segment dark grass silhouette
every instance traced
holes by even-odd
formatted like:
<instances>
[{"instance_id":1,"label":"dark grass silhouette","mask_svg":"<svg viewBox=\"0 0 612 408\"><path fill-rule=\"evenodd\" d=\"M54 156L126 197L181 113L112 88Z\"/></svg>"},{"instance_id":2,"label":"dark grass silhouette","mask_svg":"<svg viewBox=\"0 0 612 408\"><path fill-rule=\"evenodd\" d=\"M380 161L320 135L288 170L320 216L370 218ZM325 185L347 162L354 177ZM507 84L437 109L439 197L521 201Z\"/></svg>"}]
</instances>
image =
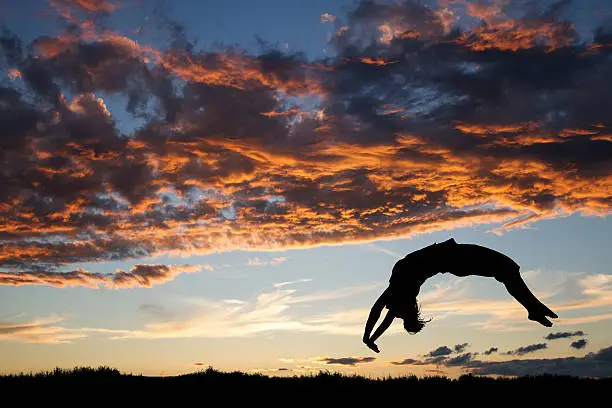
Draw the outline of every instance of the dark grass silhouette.
<instances>
[{"instance_id":1,"label":"dark grass silhouette","mask_svg":"<svg viewBox=\"0 0 612 408\"><path fill-rule=\"evenodd\" d=\"M438 273L450 273L459 277L474 276L492 277L503 284L510 295L526 309L528 319L550 328L553 323L547 319L559 317L538 299L527 286L520 275L520 266L508 256L489 248L474 244L459 244L452 238L440 243L435 243L408 254L394 265L388 286L372 306L364 330L363 341L369 348L378 353L379 349L375 342L390 326L395 318L403 319L403 326L408 333L415 334L421 331L427 322L421 318L417 297L424 282ZM372 335L372 331L384 308L388 308L388 312Z\"/></svg>"},{"instance_id":2,"label":"dark grass silhouette","mask_svg":"<svg viewBox=\"0 0 612 408\"><path fill-rule=\"evenodd\" d=\"M196 405L229 405L247 403L254 406L271 405L317 404L323 406L337 404L362 406L393 402L405 405L429 403L480 406L495 404L538 404L570 406L574 403L587 404L608 396L612 385L612 378L596 379L548 375L507 378L493 378L464 375L454 380L443 376L422 377L410 376L396 378L386 377L374 379L331 372L291 377L272 377L259 374L246 374L242 372L221 372L210 367L197 373L168 377L151 377L121 373L117 370L106 367L94 368L81 367L70 370L58 369L53 371L30 374L0 376L0 402L7 407L34 403L48 405L76 406L108 404L115 406L178 406L183 404Z\"/></svg>"}]
</instances>

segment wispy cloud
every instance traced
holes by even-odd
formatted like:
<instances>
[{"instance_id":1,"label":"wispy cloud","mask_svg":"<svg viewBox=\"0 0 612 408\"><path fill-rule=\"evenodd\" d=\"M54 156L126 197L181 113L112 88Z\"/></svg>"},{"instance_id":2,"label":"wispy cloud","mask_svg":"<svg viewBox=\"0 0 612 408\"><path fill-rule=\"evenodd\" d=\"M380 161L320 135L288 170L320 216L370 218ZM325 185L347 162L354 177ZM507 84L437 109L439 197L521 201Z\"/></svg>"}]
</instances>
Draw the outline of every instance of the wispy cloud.
<instances>
[{"instance_id":1,"label":"wispy cloud","mask_svg":"<svg viewBox=\"0 0 612 408\"><path fill-rule=\"evenodd\" d=\"M529 329L534 323L527 320L527 311L507 293L506 299L490 299L478 297L471 287L469 281L465 280L460 282L453 281L435 286L429 291L420 296L423 305L422 310L425 315L429 314L436 319L452 318L454 316L479 316L478 320L467 324L479 330L496 331L519 331ZM612 314L606 313L606 309L612 306L612 282L607 275L566 273L554 272L554 278L558 280L558 284L552 285L547 292L534 291L538 297L559 315L559 319L555 319L556 324L569 326L602 321L612 319ZM529 285L532 280L540 281L547 280L549 273L540 271L534 274L524 273ZM563 299L562 295L567 288L579 290L569 300ZM453 293L455 285L460 285L460 289ZM565 317L570 311L573 317Z\"/></svg>"},{"instance_id":2,"label":"wispy cloud","mask_svg":"<svg viewBox=\"0 0 612 408\"><path fill-rule=\"evenodd\" d=\"M313 280L309 278L304 278L302 279L297 279L299 280L280 282L272 285L274 286L272 287L279 288L284 286L293 285L297 283L311 282Z\"/></svg>"},{"instance_id":3,"label":"wispy cloud","mask_svg":"<svg viewBox=\"0 0 612 408\"><path fill-rule=\"evenodd\" d=\"M392 257L396 259L399 259L406 255L404 254L400 254L396 252L383 247L382 245L374 243L366 243L368 244L364 244L364 247L372 251L383 253Z\"/></svg>"},{"instance_id":4,"label":"wispy cloud","mask_svg":"<svg viewBox=\"0 0 612 408\"><path fill-rule=\"evenodd\" d=\"M282 367L278 368L255 368L249 369L246 371L252 373L269 374L280 374L294 371L293 369L285 367Z\"/></svg>"},{"instance_id":5,"label":"wispy cloud","mask_svg":"<svg viewBox=\"0 0 612 408\"><path fill-rule=\"evenodd\" d=\"M73 340L87 337L86 333L77 329L71 329L64 327L59 324L66 319L56 316L52 316L46 318L36 319L32 321L23 323L12 323L5 321L0 321L0 341L11 341L31 343L45 343L50 344L69 343Z\"/></svg>"},{"instance_id":6,"label":"wispy cloud","mask_svg":"<svg viewBox=\"0 0 612 408\"><path fill-rule=\"evenodd\" d=\"M291 301L291 303L305 303L330 300L333 300L350 297L369 292L382 288L386 285L378 283L368 284L347 287L325 291L321 291L305 295L295 296Z\"/></svg>"},{"instance_id":7,"label":"wispy cloud","mask_svg":"<svg viewBox=\"0 0 612 408\"><path fill-rule=\"evenodd\" d=\"M356 335L361 332L365 310L333 313L325 315L313 315L299 318L292 308L296 305L302 305L321 301L339 299L363 293L369 287L359 286L352 288L345 288L333 291L319 292L299 296L296 289L277 289L273 291L261 293L251 300L241 300L237 299L225 300L196 299L189 302L190 306L196 309L180 316L176 315L159 316L159 321L145 324L143 328L131 330L114 329L82 328L86 332L103 334L115 339L135 338L144 339L173 338L214 338L247 337L277 331L313 332L340 335ZM370 290L377 286L369 286Z\"/></svg>"},{"instance_id":8,"label":"wispy cloud","mask_svg":"<svg viewBox=\"0 0 612 408\"><path fill-rule=\"evenodd\" d=\"M285 257L277 257L269 259L262 259L258 257L254 257L247 260L247 265L250 266L263 266L272 265L270 266L278 265L284 262L289 258Z\"/></svg>"},{"instance_id":9,"label":"wispy cloud","mask_svg":"<svg viewBox=\"0 0 612 408\"><path fill-rule=\"evenodd\" d=\"M418 365L420 364L420 360L412 359L413 358L408 358L401 361L391 361L390 364L393 365Z\"/></svg>"}]
</instances>

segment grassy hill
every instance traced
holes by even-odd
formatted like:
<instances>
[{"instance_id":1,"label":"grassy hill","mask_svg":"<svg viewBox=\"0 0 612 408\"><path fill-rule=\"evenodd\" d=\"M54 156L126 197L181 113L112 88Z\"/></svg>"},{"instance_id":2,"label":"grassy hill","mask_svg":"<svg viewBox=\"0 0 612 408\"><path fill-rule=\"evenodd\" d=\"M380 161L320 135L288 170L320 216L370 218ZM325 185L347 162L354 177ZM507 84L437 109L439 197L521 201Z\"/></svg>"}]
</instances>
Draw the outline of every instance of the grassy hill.
<instances>
[{"instance_id":1,"label":"grassy hill","mask_svg":"<svg viewBox=\"0 0 612 408\"><path fill-rule=\"evenodd\" d=\"M238 372L221 372L211 368L197 373L170 377L150 377L138 375L122 374L118 370L106 367L92 368L83 367L70 370L57 369L49 372L0 376L0 405L7 407L30 403L61 404L65 406L108 404L115 406L168 405L196 404L201 405L247 403L251 405L314 405L329 406L338 404L364 406L431 404L452 404L460 406L511 405L525 408L542 404L559 404L563 407L578 404L582 405L609 404L612 387L612 378L596 379L548 375L498 379L468 375L455 379L437 376L369 379L361 376L348 376L337 373L326 372L308 376L276 377Z\"/></svg>"}]
</instances>

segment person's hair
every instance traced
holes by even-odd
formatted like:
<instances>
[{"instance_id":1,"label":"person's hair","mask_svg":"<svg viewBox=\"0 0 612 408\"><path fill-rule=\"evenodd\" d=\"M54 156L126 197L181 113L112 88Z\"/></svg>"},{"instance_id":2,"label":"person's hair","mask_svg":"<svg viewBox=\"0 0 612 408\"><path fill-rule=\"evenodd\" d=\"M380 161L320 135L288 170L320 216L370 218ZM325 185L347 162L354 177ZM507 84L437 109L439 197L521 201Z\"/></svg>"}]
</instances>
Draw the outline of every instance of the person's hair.
<instances>
[{"instance_id":1,"label":"person's hair","mask_svg":"<svg viewBox=\"0 0 612 408\"><path fill-rule=\"evenodd\" d=\"M415 300L415 306L413 310L410 315L404 317L404 327L406 331L410 334L415 334L421 331L426 324L431 320L431 318L426 320L422 318L420 311L420 306Z\"/></svg>"}]
</instances>

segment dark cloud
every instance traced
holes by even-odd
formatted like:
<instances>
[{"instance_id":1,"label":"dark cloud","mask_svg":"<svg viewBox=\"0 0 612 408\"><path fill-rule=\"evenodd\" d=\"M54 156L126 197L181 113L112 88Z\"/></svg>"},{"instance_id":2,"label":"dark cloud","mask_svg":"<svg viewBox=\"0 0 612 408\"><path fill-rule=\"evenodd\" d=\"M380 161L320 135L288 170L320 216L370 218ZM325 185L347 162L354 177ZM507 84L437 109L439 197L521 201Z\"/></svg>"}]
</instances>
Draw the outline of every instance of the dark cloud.
<instances>
[{"instance_id":1,"label":"dark cloud","mask_svg":"<svg viewBox=\"0 0 612 408\"><path fill-rule=\"evenodd\" d=\"M580 358L572 357L549 359L537 359L515 360L503 362L492 362L472 361L468 366L473 374L484 375L498 375L519 376L539 374L566 375L570 376L587 377L604 378L612 376L612 347L608 347L600 350L596 353L589 353L585 356Z\"/></svg>"},{"instance_id":2,"label":"dark cloud","mask_svg":"<svg viewBox=\"0 0 612 408\"><path fill-rule=\"evenodd\" d=\"M467 364L474 359L475 354L469 353L465 353L454 357L442 356L432 357L424 359L424 360L406 359L401 362L391 362L392 365L412 365L416 366L429 365L434 365L450 367L453 366L462 366Z\"/></svg>"},{"instance_id":3,"label":"dark cloud","mask_svg":"<svg viewBox=\"0 0 612 408\"><path fill-rule=\"evenodd\" d=\"M467 364L471 361L473 360L474 356L472 353L465 353L460 355L446 359L443 363L444 365L448 367L455 366L463 366Z\"/></svg>"},{"instance_id":4,"label":"dark cloud","mask_svg":"<svg viewBox=\"0 0 612 408\"><path fill-rule=\"evenodd\" d=\"M402 364L425 365L430 364L437 365L441 364L445 365L449 364L454 365L458 361L460 361L464 358L470 358L466 354L450 358L449 355L463 352L469 345L469 343L456 344L452 349L447 346L441 346L430 352L425 355L426 358L423 361L407 359L400 363L392 363L398 365Z\"/></svg>"},{"instance_id":5,"label":"dark cloud","mask_svg":"<svg viewBox=\"0 0 612 408\"><path fill-rule=\"evenodd\" d=\"M14 273L0 272L0 284L17 286L28 285L47 285L56 287L81 286L92 288L106 287L120 289L138 287L150 287L156 284L160 284L172 279L179 274L199 271L202 267L187 265L177 266L156 264L148 265L138 264L131 268L129 272L118 270L114 273L106 274L91 272L81 269L69 272L24 272ZM151 311L154 307L142 308Z\"/></svg>"},{"instance_id":6,"label":"dark cloud","mask_svg":"<svg viewBox=\"0 0 612 408\"><path fill-rule=\"evenodd\" d=\"M582 339L578 340L571 342L570 347L574 348L575 349L581 349L585 348L588 342L586 339Z\"/></svg>"},{"instance_id":7,"label":"dark cloud","mask_svg":"<svg viewBox=\"0 0 612 408\"><path fill-rule=\"evenodd\" d=\"M374 357L347 357L343 358L323 358L319 360L325 364L336 365L343 365L354 366L358 364L372 362L377 359Z\"/></svg>"},{"instance_id":8,"label":"dark cloud","mask_svg":"<svg viewBox=\"0 0 612 408\"><path fill-rule=\"evenodd\" d=\"M437 369L426 369L425 372L434 374L439 375L444 375L447 373L443 370Z\"/></svg>"},{"instance_id":9,"label":"dark cloud","mask_svg":"<svg viewBox=\"0 0 612 408\"><path fill-rule=\"evenodd\" d=\"M552 340L565 338L569 338L579 336L585 336L585 333L582 331L577 331L573 332L564 332L550 333L546 336L543 338L547 340Z\"/></svg>"},{"instance_id":10,"label":"dark cloud","mask_svg":"<svg viewBox=\"0 0 612 408\"><path fill-rule=\"evenodd\" d=\"M487 350L483 352L485 353L483 354L487 355L491 355L493 353L498 352L498 348L496 347L492 347Z\"/></svg>"},{"instance_id":11,"label":"dark cloud","mask_svg":"<svg viewBox=\"0 0 612 408\"><path fill-rule=\"evenodd\" d=\"M418 365L421 363L420 360L418 360L407 358L409 359L404 359L403 361L395 362L394 361L390 362L393 365Z\"/></svg>"},{"instance_id":12,"label":"dark cloud","mask_svg":"<svg viewBox=\"0 0 612 408\"><path fill-rule=\"evenodd\" d=\"M453 351L456 353L460 353L464 351L469 345L469 343L465 342L467 343L458 344L454 346Z\"/></svg>"},{"instance_id":13,"label":"dark cloud","mask_svg":"<svg viewBox=\"0 0 612 408\"><path fill-rule=\"evenodd\" d=\"M447 346L441 346L436 349L432 351L425 355L425 356L432 357L446 356L452 354L453 352L454 351Z\"/></svg>"},{"instance_id":14,"label":"dark cloud","mask_svg":"<svg viewBox=\"0 0 612 408\"><path fill-rule=\"evenodd\" d=\"M449 358L447 355L439 355L441 356L429 357L422 360L410 359L406 359L400 362L389 362L393 365L417 365L415 366L423 365L444 365Z\"/></svg>"},{"instance_id":15,"label":"dark cloud","mask_svg":"<svg viewBox=\"0 0 612 408\"><path fill-rule=\"evenodd\" d=\"M608 214L612 201L609 194L611 165L612 69L610 28L593 26L591 37L578 32L561 7L515 9L511 17L496 9L494 19L475 6L464 7L473 18L487 19L487 24L464 27L447 11L410 1L396 3L361 1L335 22L337 30L328 44L333 57L312 62L300 54L268 49L256 56L232 47L197 51L180 25L163 18L169 47L140 44L125 34L110 31L98 22L108 13L129 12L130 4L104 1L56 0L52 4L67 23L64 31L54 35L43 33L28 44L6 29L0 31L0 253L1 283L30 282L87 281L73 264L155 256L167 253L189 255L236 249L288 248L396 237L472 223L500 223L505 229L565 213ZM116 276L133 283L149 273ZM52 274L62 269L75 270L64 277ZM119 123L139 123L127 129Z\"/></svg>"},{"instance_id":16,"label":"dark cloud","mask_svg":"<svg viewBox=\"0 0 612 408\"><path fill-rule=\"evenodd\" d=\"M526 346L522 346L518 348L515 350L509 351L504 354L513 355L523 355L531 353L540 350L547 349L548 347L546 343L540 343L538 344L534 344Z\"/></svg>"},{"instance_id":17,"label":"dark cloud","mask_svg":"<svg viewBox=\"0 0 612 408\"><path fill-rule=\"evenodd\" d=\"M453 357L439 356L435 362L427 362L431 359L424 360L406 359L400 362L391 362L392 365L408 365L419 366L431 364L449 367L460 367L476 375L495 375L518 376L545 374L603 378L612 376L612 347L601 349L595 353L589 353L583 357L571 357L547 359L527 359L504 361L484 361L475 359L476 354L466 353ZM535 344L530 346L520 347L511 354L523 355L546 347L541 344ZM495 351L483 353L489 355ZM488 350L496 350L495 347ZM576 343L583 341L579 339Z\"/></svg>"}]
</instances>

